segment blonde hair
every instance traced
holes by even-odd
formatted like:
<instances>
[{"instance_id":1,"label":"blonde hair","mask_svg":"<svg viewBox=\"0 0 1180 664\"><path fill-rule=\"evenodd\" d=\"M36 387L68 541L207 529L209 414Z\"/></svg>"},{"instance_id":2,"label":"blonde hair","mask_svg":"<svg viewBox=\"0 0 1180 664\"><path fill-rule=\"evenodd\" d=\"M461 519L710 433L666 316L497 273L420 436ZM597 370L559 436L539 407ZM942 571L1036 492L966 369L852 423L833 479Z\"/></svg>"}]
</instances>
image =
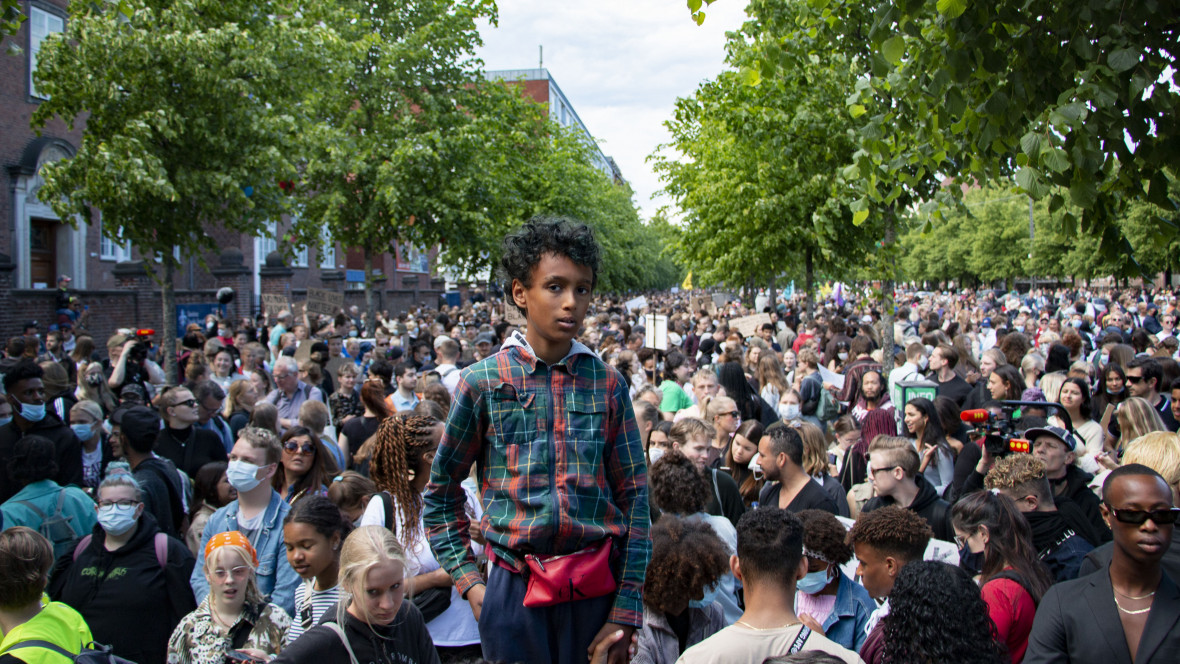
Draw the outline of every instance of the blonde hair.
<instances>
[{"instance_id":1,"label":"blonde hair","mask_svg":"<svg viewBox=\"0 0 1180 664\"><path fill-rule=\"evenodd\" d=\"M728 396L722 395L718 395L711 398L705 398L701 400L704 408L705 418L708 423L712 424L718 416L737 410L737 405L735 400Z\"/></svg>"},{"instance_id":2,"label":"blonde hair","mask_svg":"<svg viewBox=\"0 0 1180 664\"><path fill-rule=\"evenodd\" d=\"M265 598L257 586L256 573L257 568L253 561L253 556L242 546L227 544L215 547L205 559L204 564L204 572L212 587L212 579L209 578L213 569L216 569L217 563L224 558L226 554L233 553L237 555L245 566L249 567L250 573L247 578L244 598L248 604L259 604L265 602Z\"/></svg>"},{"instance_id":3,"label":"blonde hair","mask_svg":"<svg viewBox=\"0 0 1180 664\"><path fill-rule=\"evenodd\" d=\"M1132 442L1127 446L1122 460L1123 464L1139 463L1151 468L1160 474L1170 486L1180 485L1180 437L1175 433L1164 431L1158 431L1145 434Z\"/></svg>"},{"instance_id":4,"label":"blonde hair","mask_svg":"<svg viewBox=\"0 0 1180 664\"><path fill-rule=\"evenodd\" d=\"M1140 397L1130 397L1118 406L1117 417L1121 435L1119 446L1120 450L1124 449L1131 443L1149 433L1167 431L1158 412L1144 399Z\"/></svg>"},{"instance_id":5,"label":"blonde hair","mask_svg":"<svg viewBox=\"0 0 1180 664\"><path fill-rule=\"evenodd\" d=\"M920 466L920 459L910 439L896 436L878 435L871 442L868 449L870 455L875 452L880 453L888 465L902 468L906 476L911 478L915 477Z\"/></svg>"},{"instance_id":6,"label":"blonde hair","mask_svg":"<svg viewBox=\"0 0 1180 664\"><path fill-rule=\"evenodd\" d=\"M406 571L407 560L403 549L390 530L380 526L362 526L349 534L342 545L339 564L339 575L340 601L337 607L337 622L341 625L345 625L345 614L355 595L364 592L364 587L368 574L374 566L384 562L396 562ZM361 611L365 614L363 620L371 625L371 620L362 602Z\"/></svg>"},{"instance_id":7,"label":"blonde hair","mask_svg":"<svg viewBox=\"0 0 1180 664\"><path fill-rule=\"evenodd\" d=\"M802 467L807 474L814 476L819 476L828 474L825 437L820 428L809 422L801 422L796 428L803 442Z\"/></svg>"},{"instance_id":8,"label":"blonde hair","mask_svg":"<svg viewBox=\"0 0 1180 664\"><path fill-rule=\"evenodd\" d=\"M1059 402L1061 389L1064 384L1067 377L1064 372L1056 371L1042 375L1039 386L1045 398L1045 402L1054 403Z\"/></svg>"}]
</instances>

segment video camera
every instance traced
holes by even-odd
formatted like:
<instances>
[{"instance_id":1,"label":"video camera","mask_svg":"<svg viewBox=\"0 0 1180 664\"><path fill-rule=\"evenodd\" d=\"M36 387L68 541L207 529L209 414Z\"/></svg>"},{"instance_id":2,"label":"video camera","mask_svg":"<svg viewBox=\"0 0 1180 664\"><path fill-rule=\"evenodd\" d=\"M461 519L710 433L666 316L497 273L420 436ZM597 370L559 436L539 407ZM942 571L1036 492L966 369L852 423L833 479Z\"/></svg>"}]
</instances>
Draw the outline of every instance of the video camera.
<instances>
[{"instance_id":1,"label":"video camera","mask_svg":"<svg viewBox=\"0 0 1180 664\"><path fill-rule=\"evenodd\" d=\"M1019 426L1026 410L1032 408L1046 410L1062 419L1068 432L1073 430L1072 421L1068 413L1060 403L1053 402L1021 401L999 401L1000 413L996 414L987 409L978 409L962 411L959 416L962 422L975 426L975 434L982 434L984 446L993 459L998 459L1013 453L1030 453L1032 449L1032 442L1020 436L1028 427Z\"/></svg>"},{"instance_id":2,"label":"video camera","mask_svg":"<svg viewBox=\"0 0 1180 664\"><path fill-rule=\"evenodd\" d=\"M134 331L136 343L129 350L128 361L141 364L148 358L149 353L153 346L153 342L149 338L156 333L154 329L141 328Z\"/></svg>"}]
</instances>

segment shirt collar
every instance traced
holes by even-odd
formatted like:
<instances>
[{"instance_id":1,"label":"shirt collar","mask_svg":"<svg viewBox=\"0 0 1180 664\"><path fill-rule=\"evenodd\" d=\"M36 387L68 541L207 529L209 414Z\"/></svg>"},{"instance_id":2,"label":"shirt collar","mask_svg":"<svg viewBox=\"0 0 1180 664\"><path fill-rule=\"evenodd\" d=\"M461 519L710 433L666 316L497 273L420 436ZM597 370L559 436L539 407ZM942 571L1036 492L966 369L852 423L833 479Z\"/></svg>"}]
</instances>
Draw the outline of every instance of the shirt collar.
<instances>
[{"instance_id":1,"label":"shirt collar","mask_svg":"<svg viewBox=\"0 0 1180 664\"><path fill-rule=\"evenodd\" d=\"M535 370L538 359L534 351L523 333L515 329L502 345L502 349L516 347L520 350L523 360L530 366L530 370ZM575 369L576 362L568 362L576 355L594 355L593 351L577 340L573 340L569 351L556 365L571 363L570 370Z\"/></svg>"}]
</instances>

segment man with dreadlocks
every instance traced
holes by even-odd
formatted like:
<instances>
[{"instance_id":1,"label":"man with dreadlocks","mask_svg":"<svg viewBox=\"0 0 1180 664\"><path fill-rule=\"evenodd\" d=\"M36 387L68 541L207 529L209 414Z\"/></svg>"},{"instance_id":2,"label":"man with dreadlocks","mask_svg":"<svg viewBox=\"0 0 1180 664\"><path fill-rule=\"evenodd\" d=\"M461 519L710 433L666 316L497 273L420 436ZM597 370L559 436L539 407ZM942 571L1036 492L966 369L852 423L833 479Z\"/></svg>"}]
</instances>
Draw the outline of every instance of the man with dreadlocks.
<instances>
[{"instance_id":1,"label":"man with dreadlocks","mask_svg":"<svg viewBox=\"0 0 1180 664\"><path fill-rule=\"evenodd\" d=\"M390 529L406 552L409 594L423 615L428 631L441 656L447 653L461 659L480 656L480 640L477 623L469 603L462 600L449 574L434 557L426 537L423 522L423 494L429 479L431 466L442 435L443 423L428 417L412 416L407 413L394 415L381 421L374 438L370 467L370 477L381 492L369 502L359 526L376 525ZM467 493L467 511L476 522L481 516L480 503L470 487L464 486Z\"/></svg>"}]
</instances>

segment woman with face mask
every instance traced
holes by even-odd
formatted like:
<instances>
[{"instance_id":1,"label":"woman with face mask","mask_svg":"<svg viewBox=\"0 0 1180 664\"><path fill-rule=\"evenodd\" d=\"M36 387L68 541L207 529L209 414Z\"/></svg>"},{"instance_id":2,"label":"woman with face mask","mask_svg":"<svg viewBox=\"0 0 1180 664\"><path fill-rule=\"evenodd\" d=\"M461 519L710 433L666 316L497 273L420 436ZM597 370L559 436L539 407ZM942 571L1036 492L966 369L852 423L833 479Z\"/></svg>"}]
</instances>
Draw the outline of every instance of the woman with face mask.
<instances>
[{"instance_id":1,"label":"woman with face mask","mask_svg":"<svg viewBox=\"0 0 1180 664\"><path fill-rule=\"evenodd\" d=\"M213 536L206 545L203 571L211 590L197 609L185 616L172 633L167 645L167 664L224 664L231 652L258 662L264 662L278 653L286 642L291 619L280 607L267 602L259 590L256 582L257 554L247 538L239 531L230 531Z\"/></svg>"},{"instance_id":2,"label":"woman with face mask","mask_svg":"<svg viewBox=\"0 0 1180 664\"><path fill-rule=\"evenodd\" d=\"M153 516L145 510L140 486L130 475L120 473L106 477L97 490L97 525L89 536L82 539L73 551L60 559L49 588L50 597L73 607L85 618L97 642L111 645L115 655L141 664L165 664L168 638L182 618L197 607L188 579L194 565L194 556L181 542L160 533Z\"/></svg>"},{"instance_id":3,"label":"woman with face mask","mask_svg":"<svg viewBox=\"0 0 1180 664\"><path fill-rule=\"evenodd\" d=\"M121 445L117 449L104 429L104 418L100 407L95 401L80 401L70 409L68 420L71 429L82 445L83 482L86 489L91 492L96 489L111 461L122 457Z\"/></svg>"},{"instance_id":4,"label":"woman with face mask","mask_svg":"<svg viewBox=\"0 0 1180 664\"><path fill-rule=\"evenodd\" d=\"M845 540L847 531L834 515L822 510L804 510L797 513L804 526L804 556L808 565L808 573L796 583L795 613L804 624L847 649L859 651L867 636L865 629L871 615L878 608L866 589L844 574L840 567L852 558L852 550Z\"/></svg>"}]
</instances>

